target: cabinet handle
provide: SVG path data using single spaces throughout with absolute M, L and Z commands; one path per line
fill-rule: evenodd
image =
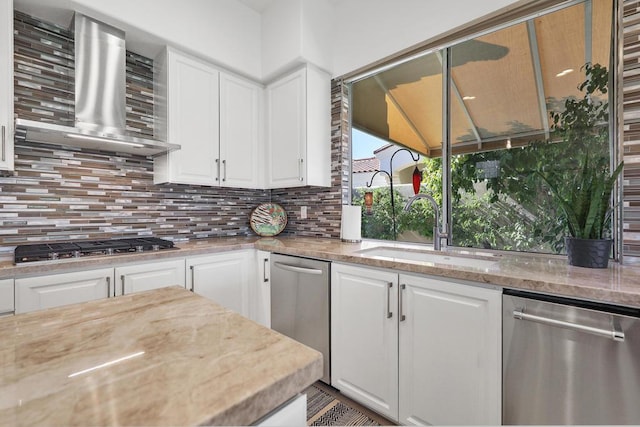
M 227 173 L 226 159 L 224 160 L 222 160 L 223 168 L 223 177 L 222 181 L 226 183 Z
M 303 175 L 303 165 L 304 159 L 300 158 L 299 161 L 299 180 L 302 182 L 304 180 Z
M 111 297 L 111 277 L 107 276 L 106 278 L 108 293 L 108 297 Z M 115 296 L 114 294 L 113 296 Z
M 268 258 L 264 258 L 263 261 L 263 282 L 268 282 L 269 280 L 269 279 L 266 274 L 267 274 L 267 267 L 269 259 Z
M 215 181 L 219 181 L 220 173 L 220 164 L 219 159 L 215 159 L 217 169 Z
M 403 297 L 404 291 L 406 288 L 406 284 L 401 284 L 400 287 L 401 293 L 400 291 L 399 306 L 399 320 L 403 322 L 406 318 L 406 317 L 403 312 Z
M 191 276 L 191 284 L 190 291 L 193 292 L 194 292 L 194 281 L 195 283 L 194 276 L 194 267 L 196 266 L 190 266 Z
M 125 275 L 121 275 L 122 294 L 123 296 L 125 293 Z
M 390 318 L 392 318 L 392 313 L 390 305 L 390 295 L 393 284 L 392 282 L 389 282 L 387 288 L 387 293 L 386 297 L 387 301 L 386 300 L 387 309 L 387 313 L 386 317 L 389 319 Z
M 2 136 L 2 147 L 1 160 L 4 162 L 6 158 L 6 133 L 6 126 L 4 125 L 2 125 L 2 132 L 1 130 Z

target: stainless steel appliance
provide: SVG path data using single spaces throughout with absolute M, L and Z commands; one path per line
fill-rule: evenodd
M 271 254 L 271 328 L 321 352 L 323 356 L 324 370 L 322 380 L 330 385 L 330 296 L 329 275 L 330 263 L 328 262 L 277 254 Z
M 168 249 L 176 249 L 173 242 L 168 240 L 152 237 L 139 238 L 119 239 L 65 242 L 22 245 L 17 246 L 14 252 L 14 260 L 16 264 L 27 262 L 54 260 L 60 259 L 75 258 L 98 255 L 109 255 L 135 252 L 156 251 Z
M 503 298 L 503 425 L 528 424 L 592 424 L 640 424 L 640 309 L 628 308 L 556 297 L 550 297 L 516 291 L 505 291 Z

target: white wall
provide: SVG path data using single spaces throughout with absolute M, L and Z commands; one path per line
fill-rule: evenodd
M 517 0 L 273 0 L 262 15 L 235 0 L 15 0 L 15 8 L 43 18 L 52 16 L 51 9 L 67 9 L 66 16 L 70 17 L 70 10 L 76 9 L 127 31 L 127 41 L 131 50 L 152 57 L 156 55 L 159 42 L 165 42 L 252 78 L 265 81 L 305 60 L 331 72 L 333 76 L 340 76 L 353 71 L 515 2 Z M 141 42 L 151 36 L 157 40 Z
M 147 56 L 154 57 L 161 43 L 167 43 L 237 72 L 256 79 L 262 78 L 261 17 L 259 13 L 234 0 L 15 0 L 15 8 L 43 19 L 57 17 L 57 21 L 67 16 L 67 22 L 56 22 L 63 25 L 68 25 L 72 10 L 76 10 L 123 29 L 127 34 L 127 47 L 131 50 Z
M 334 77 L 346 74 L 443 33 L 515 2 L 517 0 L 335 0 L 332 72 Z
M 263 79 L 268 81 L 302 63 L 309 62 L 326 71 L 330 71 L 333 60 L 332 49 L 332 35 L 334 8 L 328 0 L 274 0 L 262 14 L 262 51 Z

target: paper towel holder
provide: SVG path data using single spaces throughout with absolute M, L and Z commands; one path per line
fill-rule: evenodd
M 341 241 L 347 243 L 359 243 L 362 241 L 361 234 L 361 206 L 343 205 L 342 208 L 341 226 L 340 233 Z

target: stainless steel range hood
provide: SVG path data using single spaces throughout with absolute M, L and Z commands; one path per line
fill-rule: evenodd
M 181 147 L 179 145 L 133 136 L 126 133 L 126 84 L 125 33 L 118 29 L 78 13 L 74 16 L 75 36 L 75 127 L 66 126 L 16 118 L 16 133 L 31 141 L 145 155 L 162 154 Z

